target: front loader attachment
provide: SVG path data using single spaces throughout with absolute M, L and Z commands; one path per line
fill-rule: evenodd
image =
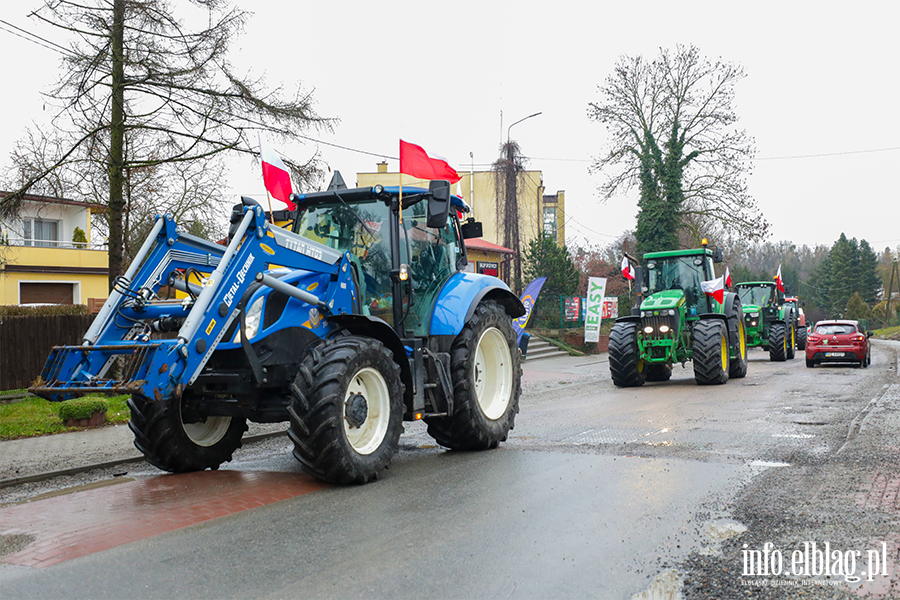
M 339 269 L 346 261 L 340 252 L 281 229 L 270 229 L 260 205 L 245 206 L 242 219 L 227 248 L 178 231 L 170 215 L 158 217 L 153 230 L 124 276 L 120 277 L 105 304 L 85 335 L 81 346 L 61 346 L 53 349 L 40 376 L 30 391 L 48 400 L 61 401 L 91 393 L 132 394 L 151 402 L 180 397 L 185 387 L 194 382 L 225 334 L 235 335 L 242 300 L 258 274 L 263 273 L 269 264 L 332 274 L 344 294 L 352 287 L 346 267 L 340 274 Z M 303 300 L 324 308 L 327 301 L 334 303 L 336 291 L 330 289 L 322 300 L 310 293 Z M 188 297 L 174 299 L 170 297 L 173 288 L 185 291 Z M 177 332 L 175 339 L 158 339 L 157 333 Z M 347 304 L 341 296 L 337 301 Z

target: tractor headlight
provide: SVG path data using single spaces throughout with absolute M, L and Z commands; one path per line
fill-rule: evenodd
M 642 318 L 647 316 L 645 311 L 641 311 L 641 316 Z
M 661 325 L 659 328 L 660 333 L 666 334 L 665 333 L 669 332 L 670 329 L 669 326 L 665 325 Z
M 259 332 L 262 316 L 262 309 L 264 300 L 264 296 L 261 296 L 255 300 L 246 311 L 245 321 L 246 325 L 245 329 L 248 341 L 249 340 L 256 336 Z
M 757 325 L 757 321 L 753 320 L 750 322 L 751 326 L 755 326 Z
M 649 334 L 653 332 L 653 327 L 651 326 L 647 326 L 643 328 L 644 333 Z
M 669 315 L 671 316 L 675 316 L 676 312 L 674 309 L 670 309 L 668 312 Z

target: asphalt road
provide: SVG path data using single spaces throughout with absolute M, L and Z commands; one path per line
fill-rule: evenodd
M 603 365 L 531 382 L 513 436 L 499 450 L 481 453 L 446 452 L 436 447 L 420 425 L 411 426 L 402 439 L 402 451 L 382 480 L 366 486 L 324 489 L 41 569 L 0 565 L 0 598 L 599 598 L 603 599 L 891 597 L 900 545 L 900 498 L 890 495 L 897 477 L 900 387 L 896 346 L 877 344 L 869 370 L 837 366 L 806 369 L 802 359 L 772 364 L 760 350 L 751 350 L 749 376 L 722 386 L 698 387 L 689 368 L 676 368 L 672 381 L 622 391 L 613 387 Z M 891 566 L 871 582 L 806 576 L 754 577 L 743 574 L 745 551 L 769 545 L 789 555 L 807 540 L 863 554 L 884 542 Z M 249 471 L 298 471 L 285 440 L 276 438 L 249 448 L 226 468 Z

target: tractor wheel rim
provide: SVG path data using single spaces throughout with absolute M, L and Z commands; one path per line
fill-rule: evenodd
M 342 407 L 342 420 L 345 434 L 349 444 L 358 454 L 365 455 L 371 454 L 380 446 L 386 435 L 390 419 L 390 393 L 386 382 L 380 372 L 373 368 L 367 367 L 356 372 L 346 390 Z M 360 401 L 360 395 L 365 402 L 365 414 L 360 424 L 355 426 L 358 416 L 357 406 Z M 348 411 L 353 411 L 352 416 Z
M 499 419 L 505 412 L 509 404 L 512 390 L 512 361 L 510 351 L 506 339 L 498 329 L 493 327 L 484 331 L 478 340 L 472 374 L 476 398 L 479 406 L 484 415 L 490 420 Z
M 207 417 L 205 421 L 193 423 L 185 423 L 182 421 L 184 432 L 195 445 L 203 447 L 209 447 L 214 445 L 220 441 L 226 434 L 229 428 L 231 421 L 231 417 Z
M 746 356 L 746 335 L 744 326 L 743 321 L 739 321 L 739 332 L 740 354 L 740 358 L 743 360 Z
M 724 334 L 721 338 L 720 348 L 721 362 L 722 371 L 725 371 L 727 367 L 728 354 L 728 350 L 726 337 Z

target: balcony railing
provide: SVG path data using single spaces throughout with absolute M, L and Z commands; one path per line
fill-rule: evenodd
M 0 246 L 21 247 L 55 248 L 64 249 L 69 249 L 92 250 L 103 251 L 107 250 L 107 243 L 62 241 L 60 240 L 43 240 L 19 238 L 0 238 Z

